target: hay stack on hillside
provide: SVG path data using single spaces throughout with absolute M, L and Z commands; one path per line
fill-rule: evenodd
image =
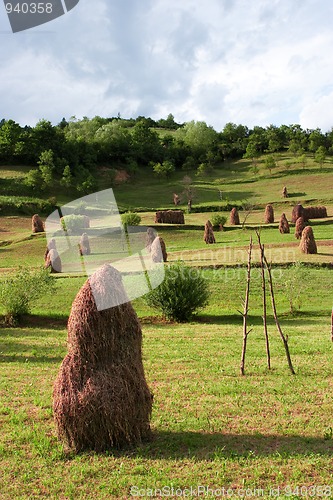
M 61 259 L 56 249 L 52 248 L 53 249 L 50 249 L 46 257 L 45 262 L 45 269 L 50 268 L 52 274 L 53 273 L 60 273 L 62 270 L 62 264 Z
M 185 224 L 184 216 L 184 212 L 181 210 L 167 210 L 163 211 L 157 211 L 155 215 L 155 223 L 161 223 L 180 224 Z
M 290 229 L 288 221 L 286 217 L 285 213 L 283 213 L 280 219 L 279 226 L 279 230 L 281 234 L 285 234 L 290 233 Z
M 74 300 L 68 323 L 68 352 L 61 365 L 53 390 L 53 408 L 55 421 L 59 438 L 64 441 L 69 448 L 77 452 L 84 450 L 100 451 L 139 443 L 151 435 L 149 424 L 152 406 L 152 397 L 145 379 L 142 357 L 142 331 L 136 314 L 130 302 L 122 303 L 126 295 L 119 272 L 109 265 L 105 265 L 85 282 Z M 121 304 L 104 310 L 97 310 L 96 304 Z
M 303 214 L 304 210 L 302 205 L 300 204 L 298 204 L 294 206 L 292 212 L 292 222 L 295 223 L 299 217 L 303 217 Z
M 173 196 L 173 201 L 175 206 L 178 206 L 180 203 L 180 198 L 178 194 L 174 193 Z
M 91 253 L 89 238 L 86 232 L 81 235 L 79 246 L 80 255 L 90 255 Z
M 307 207 L 303 209 L 303 216 L 305 220 L 322 218 L 326 218 L 327 216 L 327 210 L 325 206 L 320 206 L 314 207 L 310 206 L 312 207 Z
M 237 210 L 238 209 L 234 207 L 231 211 L 230 214 L 230 224 L 233 225 L 238 225 L 240 224 L 239 215 Z
M 44 255 L 44 262 L 46 262 L 48 255 L 50 250 L 55 249 L 53 250 L 57 250 L 56 245 L 56 241 L 53 237 L 47 244 L 46 249 Z
M 212 244 L 216 243 L 212 224 L 209 219 L 205 224 L 204 235 L 204 240 L 206 244 Z
M 166 246 L 164 241 L 161 237 L 157 236 L 151 245 L 151 257 L 153 262 L 157 263 L 162 262 L 166 262 L 167 260 L 167 255 Z
M 272 205 L 270 204 L 268 204 L 265 209 L 265 223 L 274 223 L 274 210 Z
M 283 198 L 287 198 L 288 196 L 287 188 L 288 187 L 284 186 L 282 192 L 282 194 Z
M 303 253 L 308 254 L 317 254 L 317 248 L 312 228 L 311 226 L 306 226 L 303 230 L 300 245 L 300 249 Z
M 306 227 L 306 224 L 303 217 L 299 217 L 296 222 L 295 227 L 295 236 L 297 239 L 301 239 L 303 229 Z
M 146 237 L 145 246 L 148 252 L 152 251 L 151 250 L 151 246 L 153 242 L 156 237 L 156 233 L 153 228 L 148 227 L 147 230 Z
M 34 214 L 32 218 L 32 232 L 35 233 L 44 232 L 44 225 L 42 220 L 38 214 Z

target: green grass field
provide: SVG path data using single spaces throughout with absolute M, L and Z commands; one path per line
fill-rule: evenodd
M 186 494 L 186 488 L 212 497 L 208 490 L 197 490 L 198 486 L 209 488 L 222 498 L 222 487 L 226 498 L 291 498 L 318 497 L 333 498 L 332 349 L 330 318 L 333 292 L 332 268 L 333 258 L 333 166 L 328 161 L 322 170 L 309 160 L 304 170 L 286 170 L 287 157 L 280 156 L 277 169 L 270 176 L 259 163 L 259 175 L 253 176 L 244 160 L 226 165 L 204 180 L 193 177 L 196 191 L 195 205 L 203 207 L 220 204 L 218 188 L 228 203 L 244 201 L 256 206 L 248 216 L 245 228 L 226 225 L 225 230 L 215 232 L 217 244 L 208 246 L 203 241 L 203 225 L 211 214 L 203 212 L 185 214 L 186 227 L 160 226 L 160 234 L 165 239 L 170 262 L 180 259 L 197 268 L 208 281 L 210 292 L 209 304 L 187 325 L 164 321 L 159 312 L 149 308 L 142 297 L 132 302 L 142 324 L 144 365 L 148 383 L 154 394 L 152 422 L 153 440 L 134 448 L 102 454 L 90 453 L 68 454 L 57 440 L 52 413 L 52 387 L 61 362 L 66 353 L 66 323 L 73 299 L 84 281 L 84 277 L 56 276 L 56 294 L 39 299 L 20 327 L 10 328 L 0 324 L 0 499 L 52 498 L 59 499 L 122 498 L 163 496 Z M 258 267 L 252 270 L 249 321 L 250 326 L 244 376 L 240 375 L 242 339 L 242 318 L 239 312 L 245 292 L 247 250 L 249 241 L 259 226 L 268 259 L 271 263 L 278 311 L 283 332 L 287 336 L 296 376 L 290 373 L 281 340 L 276 329 L 270 307 L 268 319 L 272 369 L 268 371 L 262 322 L 261 280 Z M 45 235 L 31 236 L 31 217 L 0 217 L 0 276 L 21 265 L 33 268 L 42 264 L 46 242 Z M 114 188 L 116 199 L 123 207 L 172 207 L 172 192 L 181 192 L 183 172 L 166 181 L 144 177 Z M 305 255 L 300 252 L 292 226 L 290 234 L 280 235 L 277 223 L 282 212 L 290 219 L 292 206 L 299 201 L 306 205 L 324 204 L 328 209 L 328 219 L 311 221 L 318 246 L 318 255 Z M 264 206 L 268 201 L 274 203 L 276 224 L 263 225 Z M 286 285 L 294 275 L 293 262 L 306 263 L 288 293 Z M 0 169 L 0 176 L 20 178 L 20 169 Z M 142 212 L 142 225 L 154 224 L 154 212 Z M 280 195 L 285 184 L 291 196 L 285 201 Z M 259 260 L 258 247 L 254 246 L 254 262 Z M 290 299 L 297 311 L 290 312 Z M 241 223 L 246 214 L 240 210 Z M 0 316 L 4 312 L 0 303 Z

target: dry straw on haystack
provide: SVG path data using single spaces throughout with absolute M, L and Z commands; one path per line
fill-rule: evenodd
M 148 227 L 147 230 L 146 237 L 145 246 L 148 252 L 152 251 L 151 250 L 151 247 L 153 242 L 156 237 L 156 233 L 153 228 Z
M 152 261 L 157 263 L 161 262 L 165 262 L 167 261 L 167 257 L 166 246 L 164 240 L 160 237 L 156 237 L 151 245 L 151 255 Z
M 212 244 L 216 243 L 212 224 L 211 223 L 209 219 L 205 224 L 204 235 L 204 240 L 206 244 Z
M 38 214 L 34 214 L 32 218 L 32 232 L 35 233 L 44 232 L 44 226 L 43 222 Z
M 185 223 L 184 216 L 184 212 L 181 210 L 166 210 L 164 211 L 157 211 L 155 217 L 155 223 L 164 223 L 179 224 L 183 224 Z
M 306 226 L 303 230 L 300 245 L 300 249 L 303 253 L 308 254 L 317 254 L 317 248 L 312 228 L 311 226 Z
M 56 246 L 56 242 L 54 238 L 52 238 L 47 244 L 47 246 L 44 255 L 44 262 L 46 262 L 48 255 L 50 250 L 55 249 L 53 250 L 57 250 Z
M 51 269 L 51 273 L 60 273 L 62 270 L 62 263 L 59 255 L 56 249 L 52 248 L 53 249 L 50 249 L 46 257 L 45 262 L 45 269 L 49 268 Z
M 173 201 L 175 206 L 178 206 L 180 203 L 180 198 L 178 194 L 174 193 L 173 196 Z
M 80 255 L 90 255 L 91 253 L 90 244 L 89 239 L 87 233 L 83 233 L 81 236 L 79 246 Z
M 286 217 L 285 213 L 283 213 L 280 219 L 279 226 L 279 230 L 281 234 L 285 234 L 290 233 L 290 229 L 288 221 Z
M 282 192 L 282 196 L 285 198 L 289 197 L 288 196 L 287 188 L 288 187 L 284 186 Z
M 265 209 L 265 223 L 274 223 L 274 210 L 272 205 L 270 204 L 268 204 Z
M 319 207 L 307 207 L 303 209 L 303 217 L 304 215 L 306 220 L 313 219 L 322 218 L 326 218 L 327 216 L 327 211 L 326 207 L 322 206 L 317 206 Z
M 68 448 L 77 452 L 88 449 L 97 451 L 137 444 L 151 435 L 149 424 L 152 406 L 152 396 L 145 379 L 142 357 L 142 335 L 140 323 L 130 302 L 121 303 L 127 298 L 119 272 L 109 265 L 105 265 L 86 281 L 74 300 L 68 323 L 68 353 L 62 363 L 53 390 L 53 408 L 55 421 L 59 438 L 65 442 Z M 103 305 L 118 304 L 113 307 L 98 311 L 95 303 Z
M 306 225 L 303 217 L 299 217 L 296 222 L 295 227 L 295 236 L 297 239 L 301 239 L 303 229 L 304 229 Z
M 231 211 L 230 214 L 230 224 L 233 225 L 238 225 L 240 224 L 239 215 L 237 210 L 238 209 L 234 207 Z
M 299 217 L 303 217 L 303 214 L 304 210 L 302 205 L 300 204 L 296 204 L 298 205 L 295 205 L 292 211 L 292 222 L 295 223 Z

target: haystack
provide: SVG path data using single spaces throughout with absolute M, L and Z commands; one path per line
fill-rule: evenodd
M 233 225 L 239 225 L 240 223 L 239 215 L 237 210 L 238 209 L 234 207 L 231 211 L 230 214 L 230 224 Z
M 174 193 L 173 196 L 173 201 L 175 206 L 178 206 L 180 203 L 180 198 L 178 194 Z
M 53 411 L 59 438 L 64 441 L 68 448 L 78 452 L 85 450 L 100 451 L 137 444 L 151 435 L 149 422 L 152 408 L 152 396 L 145 379 L 142 357 L 142 332 L 137 316 L 130 302 L 121 303 L 126 295 L 119 272 L 109 265 L 105 265 L 87 280 L 78 293 L 73 303 L 68 323 L 68 352 L 61 365 L 53 390 Z M 96 305 L 105 302 L 121 305 L 98 311 Z
M 265 223 L 274 223 L 274 210 L 272 205 L 270 204 L 268 204 L 265 209 Z
M 306 226 L 303 230 L 300 245 L 300 249 L 303 253 L 308 254 L 317 254 L 317 248 L 312 228 L 311 226 Z
M 165 262 L 167 261 L 167 257 L 166 246 L 164 240 L 160 237 L 157 236 L 151 245 L 151 255 L 152 261 L 157 263 L 160 262 Z
M 90 255 L 91 253 L 89 238 L 86 232 L 81 235 L 79 246 L 80 255 Z
M 303 217 L 299 217 L 296 222 L 295 227 L 295 236 L 297 239 L 301 239 L 303 229 L 304 229 L 306 225 Z
M 83 227 L 86 229 L 90 228 L 90 218 L 86 215 L 82 216 L 84 217 L 84 223 Z
M 184 216 L 184 212 L 181 210 L 167 210 L 163 211 L 157 211 L 155 217 L 155 223 L 161 223 L 180 224 L 185 224 Z
M 300 204 L 296 204 L 298 205 L 295 205 L 292 211 L 292 222 L 295 223 L 299 217 L 303 217 L 303 214 L 304 210 L 302 205 Z M 304 219 L 305 221 L 305 218 Z
M 35 233 L 44 232 L 44 226 L 43 222 L 38 214 L 34 214 L 32 218 L 32 232 Z
M 60 273 L 62 270 L 62 264 L 61 259 L 56 249 L 52 248 L 53 249 L 50 249 L 46 257 L 45 262 L 45 268 L 49 268 L 51 269 L 51 273 Z
M 288 187 L 284 186 L 282 192 L 282 196 L 285 198 L 289 197 L 288 196 L 287 188 Z
M 317 206 L 319 207 L 307 207 L 303 209 L 303 217 L 305 217 L 305 220 L 321 218 L 326 218 L 327 216 L 327 211 L 326 207 L 322 206 Z
M 286 217 L 285 213 L 283 213 L 280 219 L 279 226 L 279 230 L 281 234 L 285 234 L 290 233 L 290 229 L 288 221 Z
M 156 234 L 153 228 L 148 227 L 147 230 L 146 237 L 145 246 L 148 252 L 152 251 L 151 250 L 151 247 L 153 242 L 156 237 Z
M 211 244 L 216 243 L 215 236 L 214 237 L 213 227 L 209 219 L 205 224 L 204 235 L 204 240 L 206 243 L 207 244 Z
M 52 249 L 57 250 L 56 246 L 56 242 L 54 238 L 52 238 L 47 244 L 47 246 L 44 255 L 44 262 L 46 262 L 49 252 Z

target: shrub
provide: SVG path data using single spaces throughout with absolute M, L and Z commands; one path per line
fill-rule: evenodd
M 121 215 L 121 220 L 123 225 L 125 229 L 126 230 L 128 226 L 135 226 L 139 225 L 141 221 L 141 217 L 136 213 L 132 212 L 128 212 Z
M 62 217 L 61 220 L 62 229 L 71 233 L 80 233 L 85 227 L 85 217 L 82 215 L 78 215 L 70 214 L 72 215 L 67 215 Z
M 181 262 L 169 266 L 165 268 L 165 277 L 163 282 L 146 296 L 146 301 L 149 306 L 157 309 L 161 309 L 164 317 L 180 322 L 185 322 L 190 320 L 195 312 L 200 308 L 205 306 L 208 302 L 209 294 L 207 281 L 201 276 L 199 271 L 185 265 Z
M 222 215 L 218 213 L 212 215 L 211 220 L 212 224 L 214 228 L 223 227 L 227 220 L 227 217 Z
M 0 280 L 0 302 L 4 310 L 5 320 L 7 324 L 14 325 L 18 323 L 21 316 L 30 312 L 33 302 L 44 294 L 54 291 L 55 287 L 55 282 L 46 269 L 42 268 L 31 270 L 20 267 L 16 272 L 6 276 Z

